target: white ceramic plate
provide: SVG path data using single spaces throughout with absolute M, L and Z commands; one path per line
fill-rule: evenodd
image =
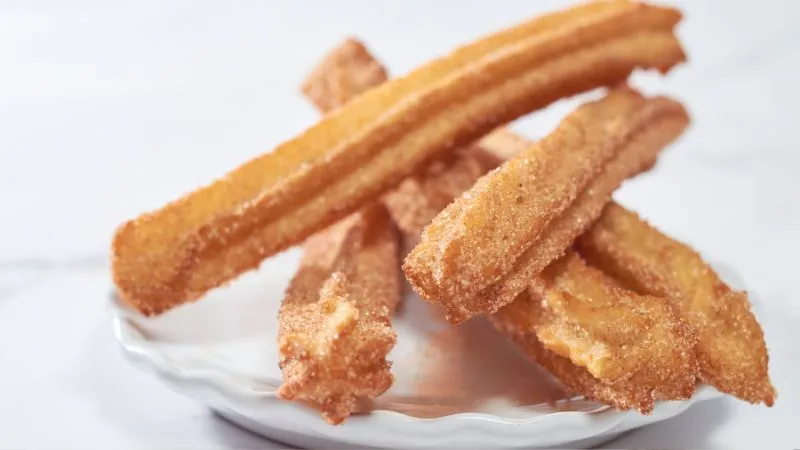
M 266 261 L 258 271 L 247 274 L 228 286 L 212 292 L 203 301 L 191 304 L 156 318 L 144 318 L 112 299 L 111 309 L 116 336 L 130 361 L 154 374 L 169 387 L 196 400 L 246 428 L 269 438 L 301 447 L 339 447 L 430 448 L 437 447 L 478 448 L 585 447 L 599 445 L 628 430 L 673 417 L 694 404 L 720 395 L 715 389 L 702 385 L 690 401 L 658 403 L 653 414 L 645 416 L 633 411 L 622 412 L 579 398 L 567 398 L 548 375 L 524 358 L 483 320 L 473 320 L 459 327 L 447 327 L 430 308 L 411 293 L 394 321 L 399 341 L 391 356 L 396 383 L 367 413 L 353 415 L 343 426 L 329 426 L 313 411 L 301 405 L 278 400 L 273 393 L 280 382 L 276 344 L 277 310 L 285 287 L 296 266 L 298 255 L 296 249 Z M 442 379 L 442 364 L 458 365 L 460 374 L 477 375 Z M 437 342 L 447 342 L 447 353 L 437 350 Z M 485 378 L 500 378 L 502 382 L 486 383 Z M 436 389 L 420 390 L 434 382 Z M 464 399 L 473 403 L 465 407 Z

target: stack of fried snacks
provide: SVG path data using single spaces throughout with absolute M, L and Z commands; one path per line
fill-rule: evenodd
M 624 0 L 588 3 L 527 21 L 479 40 L 393 80 L 360 42 L 348 40 L 331 52 L 303 83 L 303 92 L 325 115 L 319 123 L 268 153 L 251 160 L 219 180 L 118 228 L 112 247 L 112 273 L 121 298 L 145 315 L 156 315 L 199 297 L 290 246 L 303 243 L 303 257 L 280 308 L 278 342 L 284 381 L 277 395 L 316 407 L 327 421 L 340 424 L 364 401 L 383 394 L 393 382 L 387 355 L 397 341 L 390 319 L 400 299 L 400 236 L 409 252 L 402 265 L 404 275 L 423 299 L 443 306 L 453 324 L 485 313 L 496 328 L 568 389 L 617 408 L 652 412 L 657 400 L 689 399 L 698 380 L 749 402 L 773 405 L 776 393 L 769 379 L 766 345 L 745 293 L 731 291 L 691 247 L 670 239 L 610 199 L 622 182 L 653 167 L 661 150 L 681 135 L 690 120 L 682 104 L 664 97 L 646 97 L 624 84 L 632 70 L 654 68 L 665 73 L 685 57 L 673 30 L 682 15 L 673 9 Z M 534 143 L 501 126 L 560 99 L 599 87 L 609 87 L 601 99 L 578 106 L 553 132 Z

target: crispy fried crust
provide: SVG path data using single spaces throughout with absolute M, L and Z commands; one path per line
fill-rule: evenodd
M 501 127 L 483 137 L 475 144 L 456 151 L 448 157 L 434 162 L 406 179 L 393 191 L 384 196 L 384 202 L 402 234 L 406 248 L 410 250 L 417 244 L 424 228 L 448 205 L 456 198 L 472 187 L 479 178 L 502 163 L 531 146 L 533 143 Z
M 489 170 L 497 166 L 499 160 L 483 151 L 479 146 L 471 146 L 457 151 L 448 158 L 436 161 L 406 179 L 394 190 L 384 196 L 384 202 L 402 234 L 406 248 L 410 249 L 418 243 L 421 232 L 441 210 L 470 187 Z
M 526 286 L 531 278 L 564 252 L 601 214 L 604 206 L 610 199 L 612 194 L 625 180 L 651 168 L 655 163 L 658 153 L 683 133 L 689 122 L 689 118 L 682 106 L 678 103 L 657 99 L 652 104 L 653 108 L 662 108 L 669 112 L 633 137 L 603 168 L 601 173 L 596 176 L 561 215 L 551 222 L 539 240 L 519 257 L 511 271 L 501 280 L 478 294 L 477 301 L 481 304 L 504 304 L 513 299 L 516 294 Z
M 669 298 L 683 318 L 694 330 L 698 337 L 697 350 L 701 379 L 720 390 L 752 403 L 762 402 L 769 406 L 773 404 L 776 394 L 768 376 L 768 355 L 762 330 L 751 311 L 746 293 L 732 291 L 702 259 L 699 254 L 686 245 L 672 239 L 653 228 L 635 214 L 614 203 L 610 203 L 597 223 L 578 240 L 577 248 L 588 260 L 636 291 Z
M 415 245 L 423 228 L 453 199 L 472 186 L 476 180 L 488 170 L 497 166 L 501 160 L 476 146 L 468 146 L 431 163 L 405 179 L 398 187 L 385 195 L 383 201 L 410 249 Z M 321 111 L 328 112 L 339 107 L 354 97 L 388 80 L 387 71 L 362 43 L 353 39 L 347 39 L 328 54 L 320 65 L 307 77 L 302 86 L 302 93 Z
M 321 111 L 328 113 L 341 106 L 362 93 L 385 82 L 388 78 L 387 70 L 370 53 L 364 44 L 351 38 L 346 40 L 330 51 L 305 79 L 301 86 L 302 93 Z
M 558 258 L 601 212 L 603 206 L 623 180 L 651 166 L 659 151 L 680 134 L 688 122 L 688 117 L 681 104 L 665 98 L 646 99 L 630 89 L 617 89 L 601 100 L 583 105 L 567 118 L 553 133 L 478 181 L 470 190 L 447 207 L 425 230 L 419 243 L 405 260 L 404 271 L 411 284 L 424 299 L 444 305 L 450 322 L 459 322 L 479 313 L 492 313 L 512 301 L 547 264 Z
M 396 338 L 388 319 L 400 297 L 398 238 L 386 210 L 380 206 L 373 206 L 345 219 L 308 239 L 304 247 L 303 259 L 287 291 L 279 316 L 279 348 L 284 381 L 277 394 L 282 398 L 302 401 L 320 410 L 330 423 L 341 423 L 353 412 L 359 400 L 373 398 L 386 391 L 393 381 L 386 355 L 394 345 Z M 386 80 L 386 73 L 360 42 L 347 40 L 327 54 L 318 67 L 307 77 L 302 87 L 304 94 L 324 112 L 337 108 L 363 92 Z
M 400 299 L 399 252 L 397 234 L 384 207 L 379 205 L 364 210 L 308 240 L 300 267 L 288 287 L 279 315 L 279 350 L 283 382 L 277 393 L 281 399 L 304 401 L 316 406 L 330 423 L 337 424 L 345 420 L 355 408 L 358 399 L 375 397 L 388 390 L 393 380 L 386 357 L 397 340 L 389 319 Z
M 685 399 L 690 397 L 694 390 L 697 368 L 694 352 L 695 339 L 688 327 L 679 320 L 667 302 L 662 298 L 637 294 L 619 286 L 599 270 L 588 266 L 575 252 L 569 251 L 565 256 L 550 265 L 531 283 L 527 305 L 533 330 L 546 348 L 582 367 L 586 367 L 594 377 L 611 384 L 625 379 L 650 392 L 654 398 L 657 392 L 670 399 Z
M 664 378 L 665 382 L 644 383 L 640 377 L 617 380 L 614 384 L 597 378 L 584 367 L 578 366 L 570 360 L 546 348 L 537 335 L 535 324 L 539 322 L 542 310 L 541 297 L 525 289 L 516 300 L 489 317 L 494 326 L 519 346 L 521 350 L 544 367 L 568 389 L 586 397 L 622 409 L 636 409 L 645 413 L 652 411 L 655 399 L 675 400 L 689 397 L 694 389 L 694 379 L 696 371 L 696 361 L 692 353 L 685 353 L 693 341 L 693 335 L 688 334 L 684 324 L 674 324 L 677 328 L 674 332 L 678 338 L 674 345 L 678 353 L 672 356 L 668 371 L 671 375 Z M 511 158 L 533 145 L 533 142 L 502 127 L 481 140 L 480 147 L 501 159 Z M 580 291 L 587 292 L 597 289 L 615 291 L 607 286 L 610 281 L 607 277 L 593 273 L 587 277 L 580 276 Z M 670 320 L 673 314 L 662 309 L 662 305 L 652 305 L 653 298 L 648 298 L 647 302 L 658 311 L 657 317 L 659 321 Z M 603 312 L 607 313 L 625 304 L 622 300 Z M 637 298 L 628 293 L 623 293 L 622 297 L 629 300 Z M 570 317 L 570 310 L 564 311 L 564 321 Z M 578 315 L 577 319 L 588 320 L 587 315 Z M 544 281 L 537 281 L 535 285 L 541 289 Z M 602 296 L 610 301 L 616 299 L 615 293 L 613 297 Z M 617 347 L 617 357 L 623 356 L 621 350 Z M 548 272 L 556 270 L 555 264 Z M 623 315 L 630 313 L 623 309 Z
M 677 10 L 619 1 L 587 4 L 525 22 L 461 48 L 402 77 L 386 83 L 351 101 L 296 138 L 238 167 L 223 178 L 157 210 L 121 225 L 112 243 L 112 275 L 122 299 L 146 315 L 157 314 L 190 300 L 256 266 L 265 258 L 298 243 L 389 190 L 429 160 L 471 142 L 493 128 L 561 98 L 599 86 L 619 83 L 636 67 L 660 69 L 663 73 L 685 58 L 673 29 L 681 17 Z
M 490 322 L 502 333 L 510 339 L 532 359 L 544 367 L 566 388 L 587 398 L 611 405 L 620 410 L 636 409 L 643 413 L 652 412 L 654 405 L 654 399 L 650 391 L 628 380 L 622 380 L 612 385 L 593 377 L 586 368 L 577 366 L 569 360 L 545 348 L 529 324 L 529 312 L 527 306 L 530 301 L 528 291 L 523 291 L 516 300 L 489 317 Z

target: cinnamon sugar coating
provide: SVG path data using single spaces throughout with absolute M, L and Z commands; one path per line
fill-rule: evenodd
M 578 240 L 577 248 L 588 260 L 636 291 L 666 298 L 698 336 L 696 349 L 700 370 L 700 379 L 722 391 L 752 403 L 763 403 L 771 407 L 776 397 L 776 392 L 770 381 L 768 371 L 768 354 L 762 329 L 751 311 L 746 292 L 734 291 L 722 281 L 694 249 L 661 233 L 632 212 L 615 203 L 610 203 L 597 223 Z
M 376 204 L 331 228 L 310 238 L 304 246 L 304 254 L 299 268 L 288 288 L 279 313 L 279 350 L 283 381 L 277 393 L 281 399 L 306 401 L 317 407 L 325 419 L 334 424 L 342 423 L 353 411 L 359 400 L 377 397 L 391 386 L 393 379 L 386 356 L 397 341 L 389 319 L 400 299 L 399 247 L 397 234 L 384 207 Z
M 441 212 L 423 232 L 420 242 L 406 258 L 403 269 L 413 287 L 426 300 L 443 305 L 451 322 L 459 322 L 481 313 L 492 313 L 513 300 L 551 262 L 561 256 L 572 243 L 599 215 L 614 190 L 626 179 L 652 166 L 658 153 L 681 133 L 689 121 L 681 104 L 662 97 L 645 98 L 629 88 L 611 90 L 603 99 L 583 105 L 564 120 L 554 132 L 479 180 L 475 185 Z

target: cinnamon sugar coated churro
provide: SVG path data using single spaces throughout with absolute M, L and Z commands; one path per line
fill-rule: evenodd
M 120 297 L 146 315 L 158 314 L 187 301 L 197 299 L 208 291 L 259 265 L 263 259 L 294 245 L 391 189 L 432 157 L 441 156 L 478 138 L 495 127 L 566 96 L 624 80 L 634 68 L 654 68 L 664 72 L 685 58 L 673 29 L 681 16 L 676 10 L 636 3 L 618 1 L 583 5 L 528 21 L 467 45 L 400 78 L 387 82 L 346 104 L 297 137 L 235 169 L 221 179 L 157 210 L 121 225 L 112 243 L 112 272 Z
M 684 109 L 676 102 L 663 98 L 645 99 L 628 88 L 611 91 L 604 99 L 581 106 L 550 135 L 477 182 L 475 186 L 447 207 L 425 230 L 419 243 L 407 257 L 403 267 L 407 278 L 422 297 L 445 307 L 452 322 L 459 322 L 479 313 L 491 313 L 511 302 L 544 267 L 559 256 L 599 213 L 612 192 L 625 179 L 652 165 L 655 155 L 681 132 L 688 120 Z
M 278 392 L 281 398 L 302 400 L 319 409 L 328 422 L 340 423 L 352 413 L 359 400 L 373 398 L 381 394 L 391 386 L 393 378 L 386 357 L 396 341 L 389 319 L 399 300 L 400 285 L 398 236 L 384 206 L 371 206 L 311 237 L 305 242 L 303 260 L 287 290 L 279 316 L 279 350 L 284 381 Z M 304 81 L 302 91 L 324 112 L 337 108 L 352 98 L 384 81 L 387 74 L 361 43 L 349 39 L 327 54 L 319 66 Z
M 518 297 L 516 301 L 502 308 L 496 314 L 489 316 L 490 322 L 502 333 L 510 339 L 528 356 L 549 371 L 565 388 L 590 399 L 610 405 L 620 410 L 635 409 L 645 413 L 652 411 L 654 400 L 652 390 L 636 385 L 634 380 L 626 379 L 613 383 L 604 382 L 596 378 L 584 367 L 577 366 L 568 358 L 561 356 L 546 348 L 539 339 L 532 324 L 529 306 L 532 301 L 527 291 L 523 291 Z
M 355 409 L 358 400 L 378 396 L 391 386 L 393 379 L 386 356 L 395 343 L 396 337 L 390 326 L 390 317 L 400 298 L 399 258 L 396 232 L 384 207 L 376 205 L 309 239 L 305 246 L 303 260 L 286 293 L 279 315 L 279 349 L 283 383 L 277 393 L 279 398 L 305 401 L 318 408 L 329 423 L 341 423 Z
M 616 277 L 623 283 L 638 291 L 667 298 L 675 305 L 681 316 L 697 332 L 698 340 L 696 349 L 700 370 L 700 378 L 720 390 L 752 403 L 764 403 L 769 406 L 773 404 L 776 394 L 768 375 L 768 355 L 762 330 L 751 311 L 746 293 L 731 290 L 693 249 L 662 234 L 633 213 L 612 202 L 607 207 L 602 217 L 578 242 L 579 251 L 591 262 Z
M 662 114 L 654 119 L 652 124 L 631 136 L 630 140 L 622 146 L 618 152 L 589 183 L 566 210 L 549 224 L 540 239 L 520 256 L 511 271 L 503 278 L 478 294 L 475 299 L 482 304 L 504 304 L 512 300 L 516 294 L 527 286 L 530 279 L 543 269 L 546 265 L 564 253 L 565 249 L 599 217 L 605 204 L 609 201 L 613 192 L 625 180 L 651 168 L 655 163 L 658 153 L 679 136 L 689 123 L 689 117 L 681 105 L 675 102 L 661 98 L 657 98 L 650 101 L 648 106 L 655 115 Z
M 617 285 L 600 271 L 587 265 L 575 252 L 570 251 L 563 257 L 546 268 L 544 272 L 533 281 L 529 290 L 528 314 L 538 338 L 546 348 L 569 359 L 578 366 L 585 367 L 596 378 L 612 384 L 621 380 L 629 380 L 641 389 L 650 391 L 652 398 L 658 391 L 672 399 L 688 399 L 694 390 L 697 365 L 693 349 L 694 337 L 661 298 L 636 294 Z

